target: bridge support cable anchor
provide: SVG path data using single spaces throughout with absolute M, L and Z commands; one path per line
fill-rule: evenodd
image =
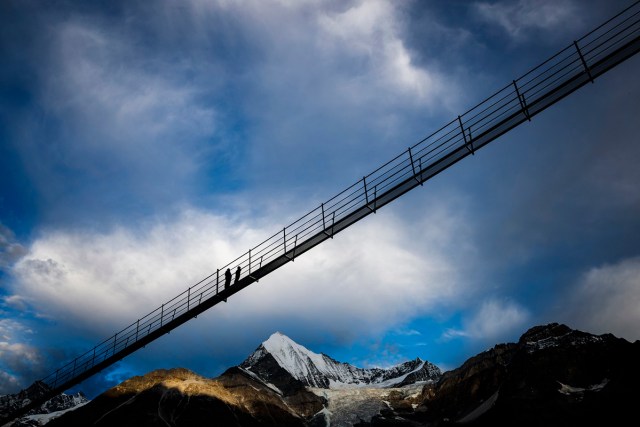
M 418 178 L 413 157 L 411 147 L 409 147 L 407 151 L 408 151 L 410 161 L 412 169 L 414 179 L 422 186 L 424 185 L 424 181 Z M 419 171 L 420 175 L 422 172 L 421 162 L 421 158 L 420 157 L 420 162 Z
M 475 152 L 473 144 L 473 140 L 471 138 L 467 139 L 467 136 L 464 128 L 462 122 L 461 117 L 459 114 L 458 119 L 458 120 L 461 131 L 464 141 L 464 145 L 471 154 L 474 156 Z
M 594 83 L 594 79 L 589 68 L 585 59 L 578 45 L 577 41 L 574 41 L 574 45 L 575 47 L 586 72 L 592 84 Z
M 528 108 L 524 95 L 520 93 L 519 89 L 515 80 L 513 80 L 513 85 L 515 89 L 516 94 L 521 107 L 521 109 L 528 121 L 531 121 L 531 116 L 530 116 Z

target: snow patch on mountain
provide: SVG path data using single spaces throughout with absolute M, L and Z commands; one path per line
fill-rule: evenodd
M 582 346 L 591 343 L 596 343 L 604 341 L 601 337 L 592 335 L 582 334 L 578 334 L 573 331 L 572 332 L 559 336 L 546 337 L 536 341 L 526 341 L 526 349 L 528 353 L 531 353 L 551 348 L 563 346 Z

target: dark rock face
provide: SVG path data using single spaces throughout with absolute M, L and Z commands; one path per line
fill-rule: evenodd
M 304 418 L 309 417 L 321 410 L 324 406 L 326 400 L 308 391 L 303 387 L 287 394 L 281 394 L 266 386 L 266 388 L 274 392 L 273 398 L 278 401 L 281 399 L 285 406 L 293 410 L 293 413 Z M 245 398 L 253 399 L 256 404 L 263 404 L 264 397 L 260 391 L 256 390 L 256 379 L 237 366 L 229 369 L 215 380 L 222 384 L 231 392 L 237 393 Z
M 419 369 L 409 373 L 402 382 L 398 383 L 395 387 L 400 387 L 412 384 L 423 381 L 436 381 L 440 379 L 442 375 L 441 369 L 431 363 L 426 361 L 420 369 Z M 422 362 L 419 358 L 414 361 L 415 367 L 419 366 Z
M 269 352 L 262 352 L 259 357 L 254 360 L 250 361 L 250 359 L 245 360 L 240 366 L 243 370 L 249 370 L 265 382 L 273 384 L 282 391 L 285 396 L 292 395 L 300 391 L 305 389 L 306 384 L 295 378 L 290 373 L 280 366 L 274 357 Z
M 459 422 L 474 426 L 516 425 L 521 426 L 614 425 L 634 415 L 633 403 L 640 397 L 637 387 L 640 380 L 640 342 L 632 343 L 609 334 L 597 336 L 571 329 L 565 325 L 550 324 L 532 328 L 523 335 L 517 344 L 501 344 L 470 359 L 459 368 L 444 374 L 436 386 L 423 392 L 424 420 L 434 425 L 445 425 L 452 422 Z

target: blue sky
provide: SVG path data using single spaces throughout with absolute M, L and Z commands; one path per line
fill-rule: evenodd
M 0 394 L 17 391 L 163 303 L 424 137 L 628 5 L 627 1 L 318 1 L 164 1 L 152 2 L 8 1 L 0 6 L 0 372 Z M 182 366 L 211 377 L 240 362 L 274 331 L 281 331 L 309 348 L 361 366 L 385 366 L 418 356 L 448 369 L 496 343 L 516 340 L 529 326 L 555 321 L 595 333 L 611 332 L 630 340 L 640 339 L 640 190 L 640 144 L 637 130 L 640 58 L 632 59 L 384 209 L 182 327 L 78 387 L 91 396 L 122 379 L 154 369 Z

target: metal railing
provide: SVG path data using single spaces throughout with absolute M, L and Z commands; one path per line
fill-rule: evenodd
M 344 190 L 177 296 L 44 378 L 42 382 L 58 392 L 66 389 L 125 356 L 245 287 L 391 201 L 490 142 L 507 131 L 525 121 L 634 54 L 640 49 L 639 3 L 636 3 L 492 95 Z M 226 289 L 224 275 L 227 267 L 233 274 L 240 267 L 239 280 Z

